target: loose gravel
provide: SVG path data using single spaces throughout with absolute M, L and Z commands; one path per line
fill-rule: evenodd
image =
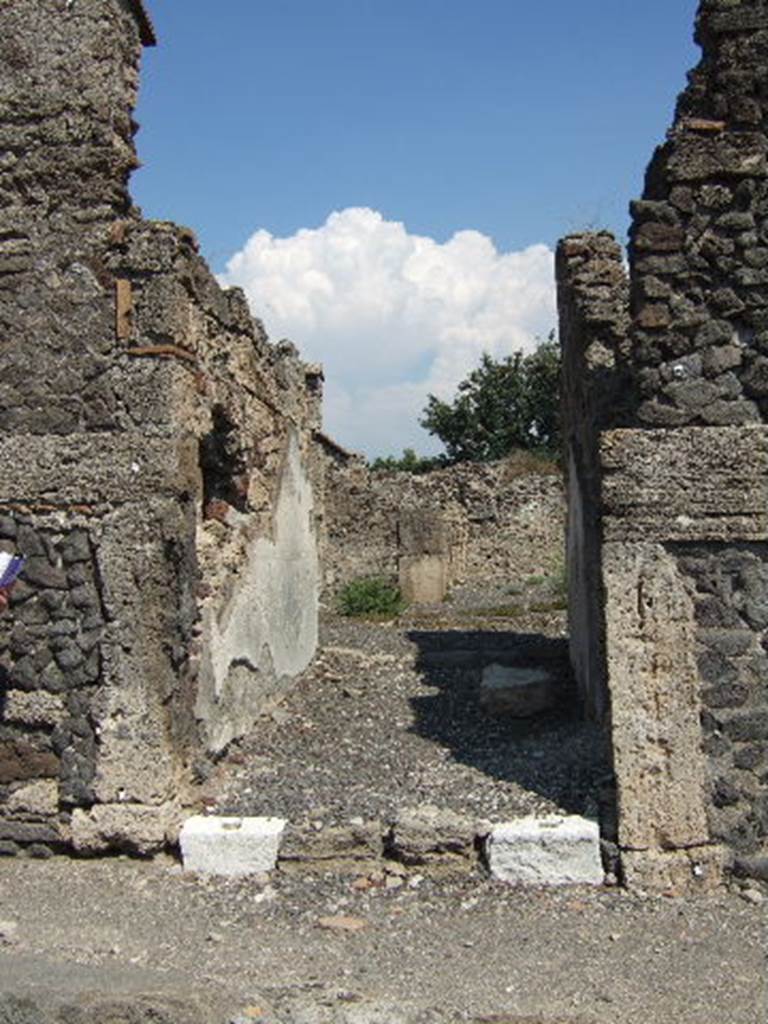
M 583 719 L 568 676 L 564 612 L 550 609 L 547 592 L 539 602 L 546 610 L 533 611 L 505 593 L 463 591 L 452 604 L 418 611 L 394 623 L 357 621 L 329 615 L 323 617 L 319 658 L 278 708 L 260 720 L 252 734 L 231 753 L 222 766 L 215 812 L 223 814 L 281 816 L 297 825 L 316 820 L 332 826 L 356 819 L 389 821 L 402 809 L 428 803 L 472 818 L 501 821 L 527 814 L 582 813 L 593 808 L 599 783 L 609 773 L 605 745 L 597 728 Z M 523 720 L 492 716 L 481 708 L 478 698 L 482 666 L 494 660 L 548 666 L 563 679 L 563 701 L 554 711 Z

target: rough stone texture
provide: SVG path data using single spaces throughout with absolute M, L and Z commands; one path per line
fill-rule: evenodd
M 19 786 L 12 790 L 7 803 L 7 808 L 10 814 L 14 814 L 44 818 L 50 818 L 58 812 L 58 787 L 56 782 L 52 780 L 41 780 Z
M 128 196 L 128 178 L 137 161 L 132 137 L 141 45 L 155 41 L 151 24 L 139 0 L 65 4 L 55 0 L 20 0 L 0 6 L 0 306 L 0 347 L 0 545 L 28 558 L 8 615 L 0 621 L 0 820 L 9 842 L 68 842 L 89 853 L 109 846 L 143 853 L 161 846 L 172 832 L 195 767 L 249 727 L 260 705 L 307 665 L 315 648 L 318 578 L 312 480 L 321 461 L 311 435 L 319 425 L 322 370 L 302 364 L 290 342 L 272 346 L 238 290 L 222 291 L 200 256 L 190 230 L 142 220 Z M 23 794 L 38 780 L 58 783 L 58 801 L 31 802 Z
M 588 438 L 587 487 L 577 459 L 571 475 L 571 520 L 587 539 L 585 560 L 570 558 L 578 576 L 571 593 L 592 594 L 590 610 L 572 623 L 581 634 L 571 644 L 576 672 L 600 682 L 604 670 L 609 700 L 594 705 L 611 731 L 619 798 L 619 835 L 626 883 L 640 888 L 681 891 L 713 884 L 736 857 L 755 865 L 768 848 L 764 790 L 768 741 L 768 694 L 764 683 L 768 594 L 768 461 L 766 423 L 768 416 L 768 141 L 765 130 L 768 35 L 768 4 L 763 0 L 701 0 L 696 33 L 704 55 L 678 102 L 674 126 L 649 165 L 643 198 L 632 205 L 628 326 L 616 318 L 620 285 L 608 305 L 622 387 L 622 400 L 604 409 L 600 379 L 583 355 L 597 336 L 601 316 L 577 322 L 572 309 L 601 307 L 607 295 L 604 284 L 586 274 L 606 236 L 580 236 L 562 242 L 558 265 L 566 375 L 566 436 Z
M 671 849 L 704 845 L 708 838 L 704 785 L 704 757 L 701 747 L 699 690 L 694 647 L 695 629 L 693 604 L 674 560 L 661 546 L 605 544 L 602 563 L 608 596 L 606 610 L 606 640 L 612 707 L 613 748 L 619 791 L 619 842 L 626 849 Z
M 562 480 L 555 468 L 529 464 L 522 453 L 496 463 L 459 465 L 423 475 L 370 471 L 362 461 L 324 440 L 319 442 L 324 460 L 321 504 L 325 515 L 322 542 L 324 600 L 331 605 L 340 589 L 351 580 L 372 575 L 398 580 L 411 601 L 430 603 L 441 600 L 452 585 L 470 582 L 514 582 L 528 575 L 563 572 L 564 498 Z
M 184 869 L 201 874 L 234 877 L 265 873 L 275 869 L 281 835 L 286 825 L 285 820 L 274 818 L 232 818 L 196 816 L 185 821 L 180 833 L 180 843 Z
M 552 816 L 543 818 L 530 817 L 493 826 L 487 841 L 487 856 L 492 877 L 513 884 L 533 884 L 551 886 L 583 884 L 600 885 L 604 879 L 600 853 L 600 835 L 597 823 L 578 816 L 560 818 Z
M 545 668 L 518 668 L 492 663 L 483 669 L 480 686 L 480 702 L 484 709 L 492 714 L 509 715 L 513 717 L 530 717 L 553 707 L 557 700 L 558 692 L 557 680 Z
M 603 527 L 606 541 L 686 541 L 765 540 L 768 536 L 768 427 L 759 425 L 747 427 L 709 427 L 649 430 L 627 429 L 604 432 L 601 439 Z
M 563 357 L 562 409 L 564 429 L 564 451 L 568 477 L 568 501 L 566 543 L 570 656 L 576 681 L 589 714 L 599 721 L 605 715 L 608 701 L 602 645 L 600 558 L 601 533 L 599 511 L 600 487 L 599 434 L 625 395 L 629 293 L 620 247 L 609 234 L 571 236 L 559 244 L 556 257 L 560 334 Z
M 456 874 L 470 871 L 476 861 L 475 847 L 476 823 L 448 809 L 426 804 L 400 811 L 391 830 L 387 849 L 391 856 L 409 866 L 422 866 L 429 869 L 430 873 Z
M 97 804 L 87 811 L 77 808 L 72 815 L 69 838 L 75 850 L 81 853 L 99 853 L 106 849 L 118 850 L 128 853 L 143 855 L 158 852 L 170 841 L 175 840 L 178 830 L 178 810 L 166 804 L 159 806 L 148 806 L 140 804 Z
M 358 874 L 380 868 L 384 850 L 384 827 L 380 821 L 362 821 L 345 826 L 329 827 L 322 826 L 317 828 L 311 824 L 305 827 L 288 825 L 280 844 L 279 863 L 280 871 L 312 871 L 323 872 L 332 871 L 336 874 Z
M 624 851 L 622 858 L 622 868 L 626 887 L 636 891 L 662 892 L 669 896 L 681 896 L 714 890 L 722 883 L 724 866 L 727 860 L 726 850 L 722 847 L 709 845 L 689 850 L 683 849 L 666 851 L 655 849 L 651 851 Z

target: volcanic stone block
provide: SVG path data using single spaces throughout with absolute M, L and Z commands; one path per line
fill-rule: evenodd
M 622 865 L 625 883 L 629 889 L 665 893 L 671 896 L 683 896 L 695 891 L 712 891 L 721 884 L 726 856 L 722 847 L 713 845 L 665 851 L 658 850 L 626 851 L 622 852 Z
M 66 709 L 61 696 L 40 690 L 34 691 L 8 690 L 5 694 L 5 702 L 3 712 L 3 717 L 6 722 L 22 723 L 32 727 L 54 727 L 60 724 L 66 717 Z
M 52 816 L 57 813 L 59 804 L 58 795 L 58 783 L 54 780 L 39 780 L 21 786 L 13 790 L 8 799 L 8 810 L 14 814 L 24 813 L 42 817 Z
M 483 670 L 480 692 L 480 702 L 484 709 L 493 714 L 504 714 L 519 718 L 529 717 L 547 710 L 557 702 L 557 682 L 551 673 L 542 668 L 522 667 L 508 667 L 494 662 Z
M 702 750 L 700 689 L 695 654 L 695 628 L 693 603 L 675 559 L 661 545 L 608 543 L 604 546 L 603 565 L 606 596 L 606 630 L 609 680 L 611 689 L 614 761 L 619 791 L 621 847 L 638 850 L 706 845 L 708 837 L 705 790 L 706 767 Z
M 389 851 L 392 856 L 408 865 L 435 869 L 440 873 L 464 872 L 470 869 L 475 859 L 474 842 L 477 829 L 475 823 L 448 809 L 439 808 L 429 803 L 413 808 L 405 809 L 399 812 L 393 826 L 389 842 Z
M 739 539 L 764 540 L 768 535 L 768 427 L 762 426 L 696 427 L 647 431 L 620 429 L 602 434 L 601 451 L 605 475 L 603 490 L 606 540 L 698 541 Z
M 383 854 L 383 826 L 379 820 L 316 830 L 311 827 L 300 828 L 288 826 L 280 844 L 280 862 L 281 870 L 288 868 L 358 874 L 367 869 L 372 870 L 377 867 Z
M 86 811 L 79 808 L 74 811 L 71 822 L 71 841 L 76 850 L 83 853 L 102 853 L 111 849 L 144 855 L 156 852 L 163 849 L 172 831 L 174 816 L 173 807 L 126 804 L 98 804 Z
M 582 884 L 599 885 L 604 881 L 600 852 L 600 835 L 597 823 L 579 816 L 538 818 L 530 816 L 515 821 L 494 825 L 487 841 L 487 855 L 492 877 L 508 883 L 554 886 Z
M 181 851 L 185 870 L 211 875 L 228 876 L 244 876 L 272 871 L 276 865 L 280 839 L 287 822 L 283 819 L 260 817 L 241 817 L 193 816 L 184 823 L 180 835 Z

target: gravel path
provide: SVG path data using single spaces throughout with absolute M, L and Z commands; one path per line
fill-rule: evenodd
M 420 610 L 394 624 L 363 622 L 327 615 L 322 623 L 320 656 L 283 703 L 228 757 L 223 766 L 216 813 L 276 815 L 300 824 L 319 819 L 324 824 L 343 824 L 353 819 L 390 821 L 398 810 L 427 803 L 471 817 L 499 821 L 530 813 L 564 812 L 581 814 L 593 804 L 598 782 L 608 773 L 603 742 L 596 728 L 583 720 L 569 684 L 563 611 L 548 608 L 552 601 L 539 600 L 546 610 L 530 611 L 520 597 L 488 592 L 459 592 L 453 604 Z M 563 700 L 556 710 L 525 721 L 493 716 L 480 707 L 478 696 L 482 666 L 494 661 L 548 667 L 563 680 Z

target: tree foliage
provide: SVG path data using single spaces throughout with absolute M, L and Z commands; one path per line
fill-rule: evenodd
M 520 351 L 497 361 L 485 352 L 479 366 L 460 383 L 453 402 L 445 402 L 430 394 L 420 424 L 443 442 L 449 462 L 495 460 L 503 457 L 516 448 L 556 452 L 560 437 L 560 350 L 553 333 L 529 355 Z
M 400 459 L 394 456 L 378 457 L 369 465 L 374 472 L 403 472 L 415 474 L 424 474 L 447 465 L 448 460 L 443 456 L 420 456 L 411 448 L 405 448 Z

